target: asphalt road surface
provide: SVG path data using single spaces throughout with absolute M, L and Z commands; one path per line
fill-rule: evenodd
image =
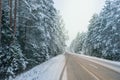
M 90 61 L 81 56 L 77 56 L 73 54 L 65 54 L 66 62 L 65 66 L 62 73 L 61 77 L 63 77 L 63 74 L 66 68 L 66 70 L 67 80 L 120 80 L 120 73 L 117 72 L 111 69 L 98 64 Z M 62 80 L 65 78 L 60 78 L 60 80 Z

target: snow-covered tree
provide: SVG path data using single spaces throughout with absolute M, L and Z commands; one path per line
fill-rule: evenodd
M 61 53 L 64 51 L 65 42 L 64 37 L 65 37 L 64 32 L 62 29 L 65 27 L 63 26 L 62 25 L 61 18 L 57 16 L 59 16 L 59 15 L 57 11 L 54 7 L 53 5 L 53 1 L 51 0 L 47 1 L 49 0 L 26 0 L 24 1 L 19 1 L 19 5 L 18 16 L 19 16 L 18 20 L 19 28 L 18 26 L 19 33 L 18 37 L 24 54 L 26 56 L 29 63 L 29 67 L 32 66 L 33 66 L 42 62 L 49 58 Z
M 120 48 L 120 41 L 119 43 L 120 37 L 120 27 L 119 29 L 120 23 L 120 13 L 119 15 L 120 9 L 120 0 L 109 0 L 111 1 L 106 1 L 106 4 L 102 12 L 101 11 L 101 15 L 100 15 L 102 19 L 106 21 L 106 23 L 105 27 L 102 27 L 102 31 L 101 35 L 103 35 L 102 37 L 103 39 L 102 44 L 104 44 L 104 49 L 102 51 L 103 57 L 108 58 L 106 59 L 120 60 L 120 51 L 119 46 Z
M 99 15 L 94 15 L 90 22 L 88 33 L 87 37 L 85 42 L 86 42 L 84 46 L 85 46 L 84 50 L 82 50 L 86 53 L 84 54 L 88 54 L 91 55 L 105 58 L 115 60 L 120 60 L 119 55 L 120 57 L 119 49 L 120 51 L 119 47 L 120 43 L 119 44 L 120 36 L 120 31 L 119 27 L 120 23 L 119 24 L 120 18 L 120 14 L 119 16 L 120 8 L 120 3 L 119 5 L 120 0 L 107 0 L 105 6 Z
M 13 77 L 18 74 L 25 70 L 27 70 L 47 60 L 48 59 L 64 52 L 65 42 L 66 39 L 64 33 L 65 33 L 64 26 L 62 19 L 59 14 L 57 10 L 55 9 L 53 5 L 55 3 L 51 0 L 2 0 L 2 21 L 1 40 L 2 44 L 0 44 L 0 79 L 4 78 L 8 78 Z M 0 27 L 1 29 L 1 24 Z
M 100 57 L 102 55 L 101 52 L 100 53 L 102 47 L 100 47 L 101 45 L 101 40 L 103 40 L 101 37 L 100 32 L 101 34 L 101 26 L 104 26 L 101 24 L 101 20 L 97 14 L 94 14 L 92 19 L 90 21 L 88 32 L 86 37 L 87 37 L 84 43 L 83 48 L 85 49 L 82 49 L 85 54 L 88 54 L 94 56 L 99 56 Z
M 21 51 L 20 46 L 17 41 L 17 40 L 14 35 L 14 30 L 13 30 L 11 26 L 10 28 L 9 20 L 10 20 L 8 15 L 9 11 L 7 8 L 7 4 L 6 6 L 6 8 L 4 4 L 3 4 L 4 6 L 2 8 L 2 18 L 1 23 L 2 21 L 1 25 L 2 23 L 1 36 L 1 44 L 0 59 L 0 79 L 3 79 L 4 80 L 4 78 L 9 79 L 7 78 L 13 77 L 22 70 L 24 70 L 26 67 L 26 63 L 28 62 L 26 62 L 24 57 Z
M 105 5 L 101 12 L 99 13 L 101 14 L 94 14 L 91 20 L 90 19 L 90 23 L 88 27 L 89 28 L 84 42 L 82 47 L 82 49 L 83 53 L 88 55 L 100 57 L 113 60 L 117 60 L 120 61 L 120 48 L 119 50 L 120 46 L 120 27 L 119 29 L 120 25 L 120 0 L 107 0 Z M 80 45 L 77 41 L 81 40 L 79 38 L 76 42 L 75 40 L 73 42 L 78 45 Z M 76 46 L 73 48 L 78 49 Z M 81 49 L 80 47 L 79 50 L 80 49 Z

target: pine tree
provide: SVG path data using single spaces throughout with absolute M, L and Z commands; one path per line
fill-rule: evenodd
M 57 11 L 54 7 L 53 5 L 53 1 L 52 0 L 46 1 L 48 0 L 34 0 L 28 1 L 30 0 L 22 1 L 19 0 L 18 13 L 19 18 L 18 21 L 19 27 L 18 32 L 19 30 L 19 36 L 18 34 L 19 41 L 23 51 L 23 53 L 26 57 L 29 63 L 28 66 L 29 67 L 31 68 L 32 67 L 43 62 L 51 57 L 52 57 L 61 53 L 64 52 L 63 48 L 64 50 L 63 44 L 65 45 L 64 35 L 63 35 L 62 31 L 63 31 L 61 26 L 62 26 L 59 19 Z M 39 5 L 36 7 L 34 6 Z M 64 40 L 63 42 L 61 41 Z
M 114 0 L 107 0 L 105 5 L 103 9 L 100 14 L 96 16 L 97 15 L 94 15 L 90 22 L 89 28 L 86 40 L 84 45 L 84 49 L 83 50 L 85 53 L 86 54 L 90 55 L 104 58 L 112 60 L 118 60 L 118 61 L 120 60 L 119 55 L 120 57 L 119 48 L 120 42 L 119 44 L 120 36 L 120 31 L 119 27 L 120 23 L 119 24 L 120 20 L 120 18 L 119 11 L 120 13 L 119 7 L 120 9 L 119 3 L 120 1 L 118 0 L 112 1 Z
M 1 40 L 2 46 L 2 51 L 0 53 L 0 73 L 1 77 L 0 78 L 4 80 L 5 79 L 7 79 L 11 77 L 15 77 L 15 75 L 22 71 L 26 68 L 26 63 L 28 62 L 26 62 L 24 57 L 20 48 L 20 46 L 17 41 L 16 37 L 14 37 L 14 35 L 13 31 L 15 31 L 10 26 L 9 19 L 10 21 L 9 17 L 8 13 L 9 15 L 9 10 L 6 8 L 8 8 L 5 2 L 5 5 L 3 2 L 4 6 L 3 4 L 2 17 L 2 32 L 1 30 L 2 34 Z
M 53 4 L 54 4 L 52 0 L 8 0 L 4 0 L 3 3 L 4 5 L 2 6 L 3 10 L 2 15 L 2 47 L 0 53 L 0 74 L 2 77 L 3 78 L 7 78 L 14 77 L 18 74 L 25 70 L 27 70 L 49 59 L 50 58 L 55 56 L 64 52 L 65 42 L 65 37 L 64 32 L 65 34 L 64 25 L 62 19 L 59 15 L 57 11 L 54 7 Z

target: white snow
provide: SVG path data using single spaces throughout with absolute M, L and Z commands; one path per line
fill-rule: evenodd
M 56 57 L 51 59 L 52 60 L 46 61 L 48 62 L 42 63 L 42 64 L 35 67 L 29 71 L 22 74 L 16 77 L 14 80 L 59 80 L 62 70 L 65 64 L 65 59 L 64 55 L 60 55 Z

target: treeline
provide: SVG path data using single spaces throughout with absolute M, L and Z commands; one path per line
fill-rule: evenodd
M 104 7 L 100 13 L 101 14 L 94 14 L 91 20 L 90 21 L 89 28 L 87 33 L 79 33 L 76 38 L 77 39 L 74 39 L 70 47 L 72 51 L 77 52 L 75 53 L 79 53 L 83 52 L 82 53 L 87 55 L 96 56 L 102 58 L 110 59 L 111 60 L 120 61 L 120 0 L 107 0 Z
M 7 80 L 14 77 L 24 71 L 30 69 L 35 66 L 47 60 L 52 57 L 57 55 L 63 53 L 66 45 L 65 44 L 66 36 L 65 34 L 64 23 L 61 16 L 60 16 L 58 11 L 54 8 L 54 2 L 51 0 L 0 0 L 0 80 Z

